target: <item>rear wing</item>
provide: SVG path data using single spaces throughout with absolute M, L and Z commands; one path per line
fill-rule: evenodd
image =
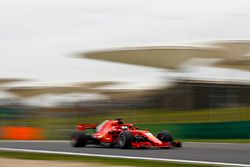
M 97 125 L 98 124 L 78 124 L 77 127 L 78 130 L 83 131 L 87 129 L 96 129 Z

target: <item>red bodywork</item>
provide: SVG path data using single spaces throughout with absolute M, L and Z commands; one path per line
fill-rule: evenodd
M 132 143 L 132 147 L 137 148 L 148 147 L 169 148 L 181 145 L 181 143 L 179 142 L 163 142 L 150 133 L 149 131 L 145 130 L 140 130 L 132 124 L 122 124 L 117 120 L 107 120 L 105 121 L 99 125 L 93 124 L 80 124 L 77 126 L 78 130 L 83 131 L 87 129 L 96 129 L 96 133 L 95 133 L 91 135 L 93 138 L 101 143 L 117 143 L 118 138 L 120 133 L 125 130 L 131 132 L 134 137 L 137 138 L 142 138 L 147 140 L 144 141 L 140 140 L 136 140 Z

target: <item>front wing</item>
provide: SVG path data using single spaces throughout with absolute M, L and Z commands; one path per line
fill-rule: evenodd
M 162 142 L 162 144 L 153 143 L 149 141 L 144 141 L 146 142 L 132 142 L 132 147 L 137 148 L 167 148 L 180 147 L 182 146 L 181 142 L 177 141 L 171 142 Z

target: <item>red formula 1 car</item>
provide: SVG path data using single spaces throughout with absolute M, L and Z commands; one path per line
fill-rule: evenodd
M 172 136 L 169 132 L 165 130 L 159 133 L 155 136 L 150 133 L 149 131 L 145 130 L 140 130 L 132 124 L 124 124 L 120 118 L 115 120 L 107 120 L 98 125 L 94 124 L 79 124 L 77 127 L 78 131 L 72 134 L 71 138 L 72 140 L 72 146 L 77 147 L 83 147 L 89 144 L 94 144 L 103 145 L 111 147 L 117 146 L 121 148 L 150 148 L 154 147 L 159 148 L 164 148 L 181 147 L 181 142 L 174 141 Z M 86 129 L 96 129 L 96 133 L 90 134 L 86 133 Z

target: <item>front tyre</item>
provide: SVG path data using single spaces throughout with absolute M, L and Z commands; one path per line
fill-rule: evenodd
M 86 145 L 88 141 L 88 137 L 85 133 L 81 132 L 76 132 L 72 134 L 71 137 L 71 145 L 74 147 L 82 147 L 86 146 Z
M 133 147 L 132 146 L 132 142 L 134 141 L 134 137 L 131 132 L 126 131 L 122 131 L 124 132 L 121 132 L 118 138 L 118 143 L 120 147 L 121 148 L 125 149 Z
M 173 138 L 172 134 L 168 131 L 165 130 L 163 131 L 159 133 L 158 133 L 156 137 L 161 141 L 166 142 L 173 142 Z

